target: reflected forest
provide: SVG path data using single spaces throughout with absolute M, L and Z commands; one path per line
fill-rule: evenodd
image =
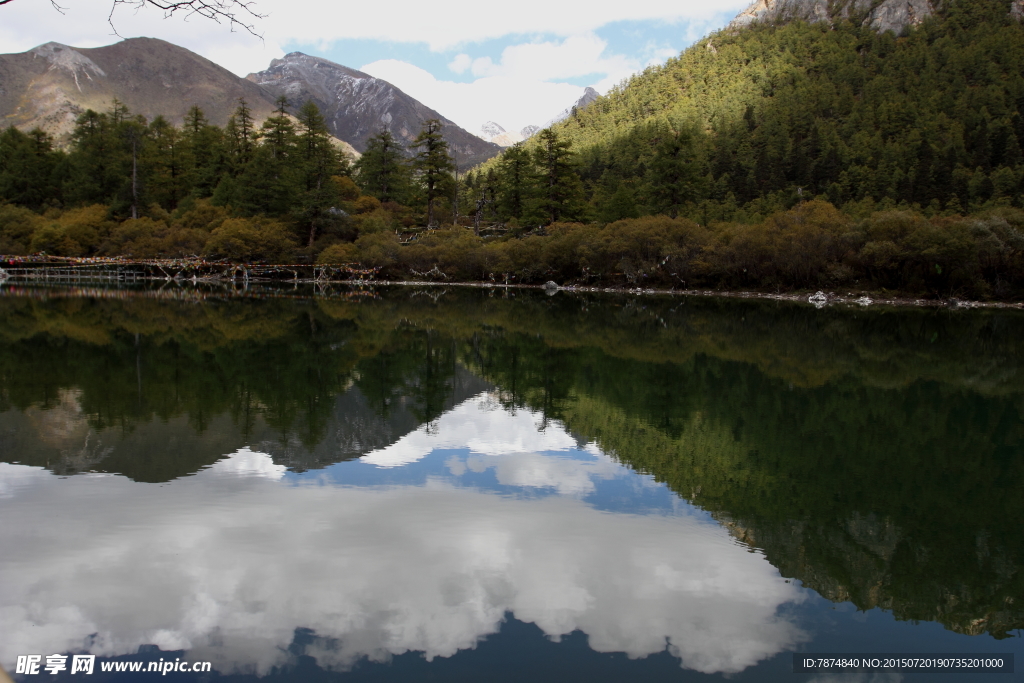
M 650 474 L 684 499 L 710 512 L 738 541 L 761 550 L 780 571 L 834 601 L 890 610 L 901 620 L 935 621 L 956 632 L 1004 637 L 1024 626 L 1024 543 L 1007 521 L 1024 517 L 1022 446 L 1024 316 L 1012 311 L 811 308 L 797 304 L 745 300 L 629 298 L 572 293 L 492 292 L 452 288 L 385 290 L 359 297 L 248 300 L 210 297 L 204 303 L 156 300 L 142 292 L 117 298 L 72 298 L 41 290 L 6 291 L 0 302 L 0 451 L 7 462 L 46 467 L 55 473 L 116 472 L 140 482 L 163 482 L 193 474 L 244 445 L 259 449 L 294 471 L 318 469 L 390 444 L 474 395 L 488 390 L 508 409 L 530 407 L 639 472 Z

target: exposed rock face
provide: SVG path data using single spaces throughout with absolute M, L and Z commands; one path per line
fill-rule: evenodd
M 568 118 L 576 111 L 581 110 L 598 99 L 599 93 L 591 87 L 586 87 L 583 95 L 571 106 L 562 111 L 554 118 L 545 124 L 545 128 Z
M 325 59 L 310 56 L 300 52 L 294 52 L 273 61 L 267 70 L 247 75 L 249 81 L 264 88 L 275 96 L 284 95 L 294 110 L 310 99 L 318 105 L 326 118 L 329 129 L 334 136 L 350 143 L 360 152 L 364 151 L 369 138 L 385 129 L 389 131 L 400 141 L 407 144 L 417 136 L 425 120 L 438 118 L 444 126 L 442 132 L 455 156 L 459 166 L 467 169 L 499 153 L 500 146 L 480 139 L 385 81 Z
M 268 92 L 189 50 L 153 38 L 133 38 L 108 46 L 89 49 L 75 48 L 55 43 L 47 43 L 24 53 L 0 55 L 0 127 L 15 125 L 24 131 L 39 126 L 62 143 L 67 141 L 79 115 L 87 109 L 107 111 L 116 97 L 135 114 L 141 114 L 150 119 L 160 115 L 179 126 L 191 105 L 199 105 L 213 124 L 224 125 L 241 98 L 245 98 L 258 121 L 273 112 L 273 98 Z
M 891 31 L 898 34 L 907 28 L 919 24 L 941 8 L 941 0 L 886 0 L 876 3 L 871 0 L 840 0 L 834 3 L 827 0 L 756 0 L 730 23 L 729 28 L 737 28 L 753 23 L 778 23 L 795 20 L 814 22 L 831 22 L 852 19 L 879 32 Z M 1013 0 L 1009 8 L 1010 15 L 1019 20 L 1024 14 L 1024 0 Z
M 520 134 L 524 140 L 529 138 L 541 130 L 540 126 L 534 125 L 528 125 L 521 130 Z

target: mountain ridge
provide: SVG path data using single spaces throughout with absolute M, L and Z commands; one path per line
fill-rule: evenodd
M 442 132 L 460 167 L 471 167 L 499 153 L 500 147 L 466 131 L 450 120 L 402 91 L 391 83 L 326 59 L 299 52 L 293 52 L 272 61 L 267 70 L 248 74 L 246 80 L 262 87 L 275 96 L 284 95 L 292 103 L 313 100 L 322 111 L 334 136 L 349 142 L 360 152 L 364 151 L 369 138 L 385 129 L 390 132 L 406 146 L 417 137 L 423 120 L 439 119 L 444 127 Z
M 107 111 L 116 98 L 132 112 L 152 120 L 160 115 L 178 127 L 193 104 L 200 107 L 212 125 L 224 126 L 244 98 L 257 125 L 275 112 L 277 95 L 287 95 L 292 112 L 310 99 L 317 103 L 328 121 L 329 131 L 353 157 L 364 150 L 367 138 L 387 128 L 406 145 L 414 139 L 426 119 L 438 118 L 445 126 L 444 134 L 461 167 L 474 165 L 499 153 L 501 148 L 461 129 L 447 118 L 383 80 L 325 59 L 296 52 L 272 61 L 268 69 L 242 78 L 192 51 L 158 38 L 132 38 L 99 48 L 80 48 L 49 42 L 22 53 L 0 54 L 0 128 L 14 126 L 25 131 L 38 127 L 52 136 L 60 147 L 69 144 L 78 117 L 87 110 Z

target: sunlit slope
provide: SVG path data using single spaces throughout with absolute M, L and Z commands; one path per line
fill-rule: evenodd
M 768 202 L 754 210 L 776 208 L 801 196 L 821 195 L 838 205 L 867 198 L 956 211 L 973 210 L 995 200 L 1019 201 L 1022 170 L 1021 138 L 1024 134 L 1024 30 L 1006 0 L 959 0 L 899 35 L 862 24 L 864 17 L 856 12 L 815 23 L 793 20 L 729 28 L 705 38 L 661 66 L 650 67 L 553 128 L 583 154 L 584 178 L 593 192 L 609 192 L 625 182 L 641 206 L 648 200 L 651 162 L 660 145 L 680 131 L 692 134 L 688 152 L 701 178 L 694 204 L 707 200 L 727 207 L 742 206 L 752 201 Z M 714 207 L 702 214 L 714 219 Z

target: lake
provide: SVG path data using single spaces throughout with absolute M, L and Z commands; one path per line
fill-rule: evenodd
M 80 680 L 76 655 L 95 668 L 89 680 L 157 680 L 149 662 L 180 681 L 871 681 L 932 680 L 928 672 L 794 673 L 794 655 L 956 654 L 1021 660 L 1024 595 L 1024 316 L 1017 311 L 826 306 L 777 301 L 461 288 L 385 288 L 321 292 L 295 287 L 235 291 L 169 286 L 160 289 L 0 288 L 0 634 L 0 663 L 18 680 Z M 1012 680 L 1013 675 L 964 668 L 941 672 L 941 681 Z

